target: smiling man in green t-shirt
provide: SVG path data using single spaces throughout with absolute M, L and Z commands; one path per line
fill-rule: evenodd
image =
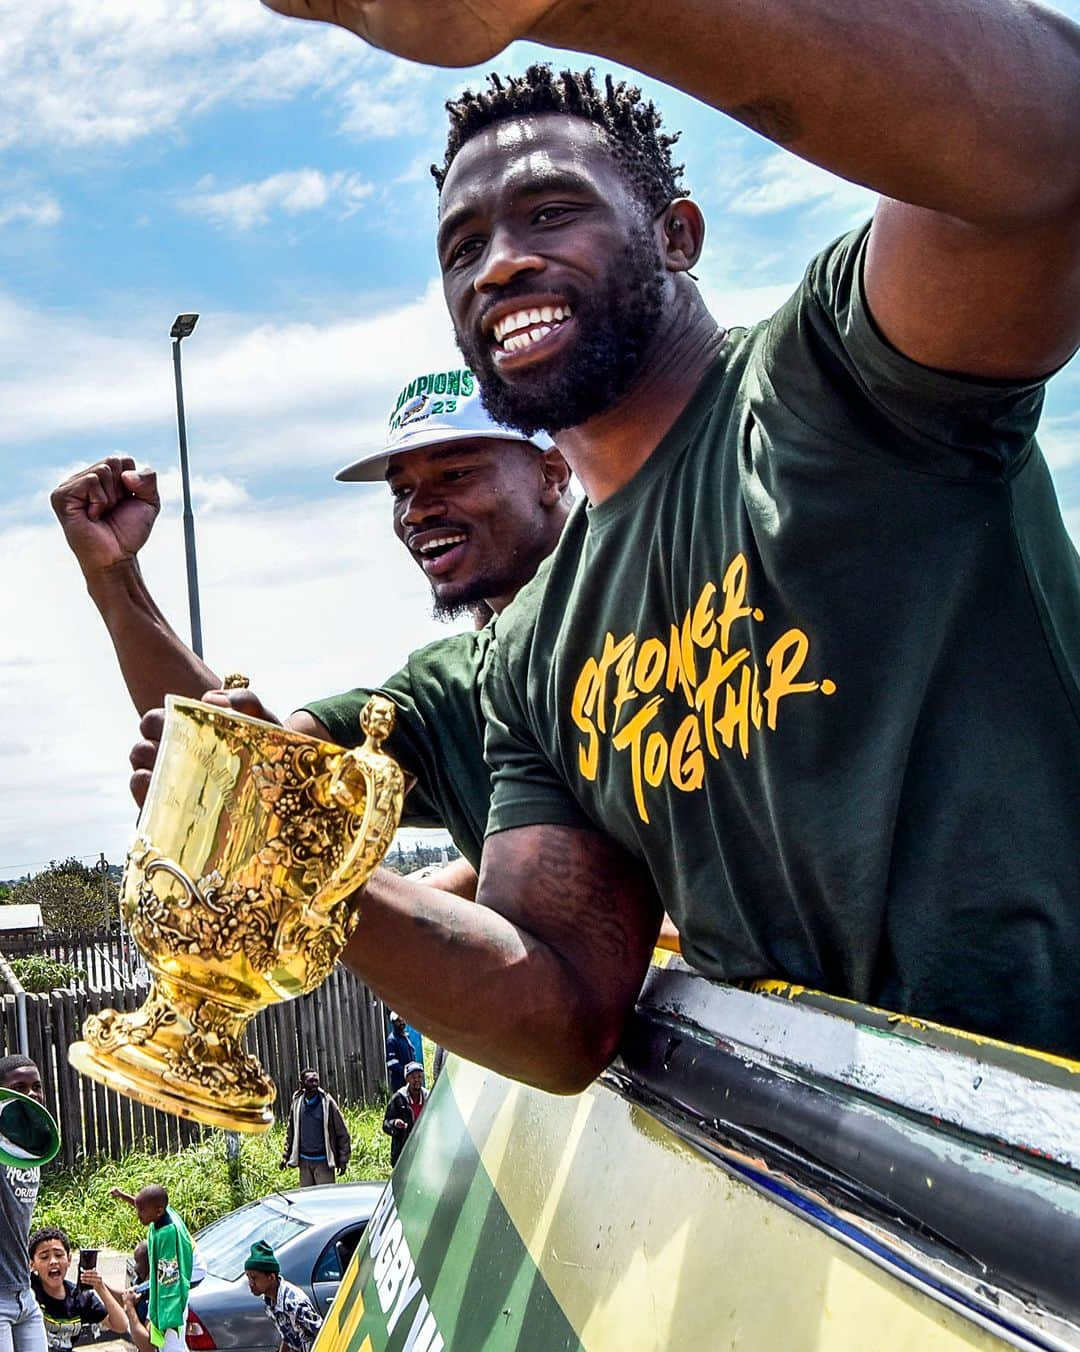
M 1034 435 L 1045 377 L 1069 358 L 1080 334 L 1080 164 L 1072 146 L 1080 113 L 1080 37 L 1062 15 L 996 0 L 968 9 L 933 0 L 868 7 L 856 0 L 617 6 L 526 0 L 448 10 L 427 0 L 269 0 L 279 11 L 340 22 L 401 56 L 470 65 L 522 37 L 615 59 L 690 91 L 804 157 L 883 194 L 872 224 L 821 253 L 790 303 L 757 328 L 726 333 L 709 314 L 689 274 L 702 253 L 703 217 L 684 192 L 656 111 L 625 87 L 535 68 L 455 101 L 440 183 L 438 250 L 447 301 L 462 349 L 500 421 L 553 431 L 587 493 L 549 567 L 500 620 L 485 689 L 494 793 L 477 900 L 471 909 L 409 889 L 369 897 L 358 933 L 362 970 L 408 1018 L 469 1057 L 557 1090 L 583 1086 L 612 1056 L 645 970 L 664 898 L 694 963 L 713 976 L 786 976 L 1016 1040 L 1080 1054 L 1080 919 L 1075 846 L 1080 830 L 1080 575 Z

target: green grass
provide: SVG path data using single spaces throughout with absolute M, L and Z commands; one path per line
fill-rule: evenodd
M 132 1207 L 108 1196 L 114 1185 L 132 1194 L 150 1183 L 161 1183 L 168 1189 L 171 1204 L 194 1232 L 244 1202 L 298 1184 L 297 1170 L 279 1170 L 285 1128 L 276 1126 L 264 1136 L 241 1135 L 240 1186 L 235 1194 L 231 1186 L 223 1131 L 208 1132 L 202 1141 L 175 1155 L 157 1155 L 150 1151 L 134 1151 L 122 1160 L 89 1162 L 72 1169 L 44 1169 L 33 1226 L 59 1226 L 68 1232 L 74 1244 L 130 1250 L 144 1233 Z M 344 1181 L 389 1178 L 389 1138 L 381 1132 L 382 1108 L 342 1109 L 353 1141 L 353 1155 Z

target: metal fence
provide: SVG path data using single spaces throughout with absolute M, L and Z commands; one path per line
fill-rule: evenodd
M 200 1136 L 199 1126 L 139 1105 L 100 1084 L 79 1076 L 67 1062 L 67 1047 L 80 1036 L 85 1017 L 106 1007 L 127 1011 L 139 1007 L 147 988 L 127 986 L 105 991 L 69 989 L 25 996 L 29 1054 L 41 1071 L 47 1103 L 62 1128 L 62 1163 L 73 1164 L 82 1159 L 120 1158 L 134 1148 L 147 1148 L 162 1153 L 174 1152 Z M 349 972 L 340 965 L 323 986 L 309 995 L 264 1010 L 249 1026 L 246 1042 L 278 1087 L 276 1114 L 283 1117 L 303 1066 L 315 1066 L 325 1087 L 345 1104 L 371 1104 L 385 1094 L 385 1012 L 382 1003 Z M 15 997 L 7 994 L 0 1010 L 0 1055 L 18 1050 Z

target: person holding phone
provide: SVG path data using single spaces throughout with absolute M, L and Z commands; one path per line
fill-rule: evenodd
M 128 1322 L 123 1309 L 97 1270 L 98 1249 L 82 1249 L 79 1254 L 77 1283 L 68 1280 L 72 1251 L 71 1239 L 62 1229 L 50 1227 L 36 1230 L 28 1242 L 31 1288 L 43 1315 L 49 1352 L 61 1352 L 96 1341 L 100 1326 L 112 1332 L 125 1334 L 128 1330 Z

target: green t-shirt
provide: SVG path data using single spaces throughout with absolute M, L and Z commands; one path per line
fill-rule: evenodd
M 395 728 L 384 747 L 416 781 L 406 797 L 403 825 L 446 828 L 464 857 L 478 870 L 490 795 L 490 778 L 483 754 L 483 722 L 479 697 L 480 674 L 492 633 L 490 625 L 478 631 L 469 631 L 440 639 L 412 653 L 404 668 L 375 689 L 393 700 L 397 710 Z M 310 713 L 322 721 L 336 742 L 350 748 L 362 740 L 358 715 L 374 690 L 361 688 L 304 706 Z
M 185 1224 L 170 1206 L 160 1221 L 150 1225 L 146 1235 L 150 1276 L 148 1299 L 148 1318 L 152 1345 L 161 1346 L 161 1335 L 172 1329 L 183 1330 L 193 1267 L 193 1245 Z
M 1080 569 L 1034 436 L 1043 385 L 977 381 L 932 371 L 904 358 L 875 331 L 862 291 L 866 229 L 838 241 L 813 262 L 798 292 L 769 322 L 730 334 L 721 356 L 667 436 L 633 479 L 597 509 L 577 508 L 549 565 L 500 618 L 483 688 L 493 789 L 488 833 L 536 823 L 599 827 L 647 865 L 692 964 L 715 979 L 781 978 L 1029 1045 L 1080 1054 Z

